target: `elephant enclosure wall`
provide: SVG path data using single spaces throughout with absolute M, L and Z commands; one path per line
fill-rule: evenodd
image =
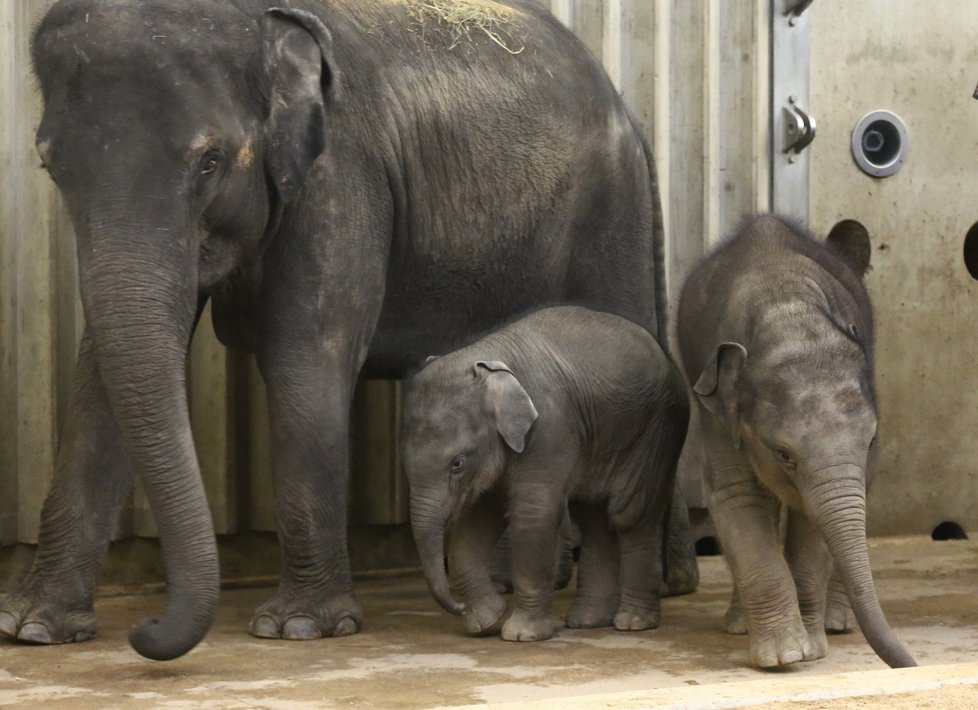
M 657 154 L 667 230 L 667 267 L 673 302 L 683 276 L 710 245 L 730 231 L 746 215 L 771 205 L 769 0 L 551 0 L 556 15 L 577 32 L 601 60 L 644 126 Z M 33 138 L 40 112 L 38 92 L 28 64 L 30 32 L 53 0 L 3 0 L 0 4 L 0 450 L 0 546 L 35 542 L 40 508 L 50 480 L 75 352 L 83 321 L 78 299 L 73 237 L 66 213 L 34 150 Z M 206 314 L 193 343 L 190 366 L 190 401 L 196 441 L 216 529 L 221 534 L 274 531 L 264 391 L 251 358 L 227 353 L 216 341 Z M 409 564 L 414 551 L 407 533 L 406 489 L 394 448 L 399 396 L 395 382 L 369 382 L 361 388 L 356 409 L 356 464 L 350 498 L 354 563 L 361 567 Z M 969 529 L 978 529 L 975 489 L 928 491 L 926 517 L 916 516 L 915 458 L 900 482 L 904 507 L 871 504 L 871 529 L 888 533 L 928 531 L 947 514 Z M 137 489 L 120 522 L 116 538 L 152 537 L 155 529 L 144 498 Z M 813 55 L 815 77 L 844 83 L 843 55 L 832 55 L 828 32 Z M 902 373 L 889 371 L 882 377 L 884 406 L 926 406 L 943 409 L 938 396 L 906 402 L 886 394 Z M 973 337 L 962 341 L 941 330 L 943 352 L 961 352 L 947 362 L 958 368 L 974 350 Z M 974 442 L 956 441 L 955 476 L 974 478 Z M 934 412 L 918 410 L 919 433 L 900 428 L 900 436 L 935 442 L 948 427 L 928 430 Z M 915 272 L 911 262 L 896 274 L 901 281 L 918 279 L 922 287 L 943 277 L 940 271 Z M 815 198 L 815 228 L 825 230 L 835 218 L 821 192 Z M 976 161 L 958 166 L 960 194 L 978 184 Z M 814 4 L 816 35 L 843 11 Z M 690 504 L 700 506 L 695 457 L 686 463 Z M 914 229 L 917 251 L 941 243 L 935 229 Z M 911 206 L 895 198 L 886 229 L 895 230 Z M 978 424 L 978 408 L 962 411 L 955 433 Z M 887 451 L 887 468 L 900 469 L 904 464 L 895 441 Z M 943 224 L 942 205 L 936 200 L 926 206 L 933 224 Z M 881 327 L 885 348 L 900 347 L 886 322 Z M 970 133 L 956 155 L 978 155 Z M 964 324 L 968 299 L 960 296 L 953 305 Z M 876 298 L 916 298 L 878 287 Z M 889 3 L 874 0 L 866 4 L 885 13 Z M 871 286 L 885 278 L 882 264 L 872 277 Z M 910 366 L 882 355 L 881 365 Z M 879 66 L 863 63 L 863 74 L 882 71 Z M 0 563 L 13 555 L 10 547 L 0 551 Z M 973 387 L 962 370 L 960 388 Z M 978 79 L 978 60 L 968 65 Z M 950 503 L 967 499 L 970 509 Z M 923 14 L 932 4 L 916 2 Z M 898 199 L 913 202 L 912 190 Z M 866 199 L 881 201 L 870 189 Z M 820 139 L 811 148 L 819 157 Z M 964 3 L 950 3 L 965 13 Z

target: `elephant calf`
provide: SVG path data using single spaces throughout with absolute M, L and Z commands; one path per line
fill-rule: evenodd
M 750 221 L 736 237 L 712 254 L 692 273 L 684 287 L 679 306 L 678 333 L 683 366 L 695 393 L 703 442 L 708 503 L 743 605 L 754 664 L 766 668 L 824 656 L 826 591 L 833 560 L 850 596 L 857 621 L 874 651 L 893 668 L 916 664 L 888 627 L 874 589 L 865 536 L 865 489 L 877 430 L 871 305 L 860 278 L 839 255 L 775 216 L 762 216 Z M 788 507 L 787 543 L 782 545 L 779 530 L 781 503 Z
M 617 316 L 569 306 L 539 310 L 450 355 L 431 359 L 406 388 L 402 442 L 404 464 L 410 482 L 412 526 L 431 591 L 444 609 L 464 616 L 469 632 L 492 629 L 507 608 L 491 582 L 488 564 L 494 545 L 508 522 L 512 545 L 511 562 L 516 608 L 501 630 L 504 640 L 539 641 L 553 636 L 552 604 L 558 532 L 567 502 L 582 535 L 576 598 L 565 620 L 569 627 L 611 626 L 624 630 L 642 630 L 658 626 L 663 527 L 688 422 L 688 402 L 681 376 L 653 337 L 644 328 Z M 446 530 L 451 577 L 465 604 L 453 600 L 444 566 Z

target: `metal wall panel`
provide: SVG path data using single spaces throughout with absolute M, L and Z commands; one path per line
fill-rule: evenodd
M 601 59 L 644 127 L 657 153 L 667 232 L 667 275 L 674 297 L 682 278 L 704 250 L 753 209 L 767 207 L 767 1 L 733 2 L 722 0 L 554 0 L 548 5 Z M 54 187 L 39 166 L 32 142 L 39 115 L 39 100 L 28 67 L 28 34 L 53 0 L 2 0 L 0 8 L 0 369 L 0 544 L 35 541 L 41 503 L 49 482 L 82 319 L 78 296 L 72 231 Z M 251 359 L 226 353 L 215 339 L 206 314 L 192 346 L 189 383 L 195 438 L 217 531 L 275 530 L 264 389 Z M 356 446 L 350 522 L 392 524 L 406 521 L 406 494 L 395 451 L 390 446 L 397 428 L 397 386 L 381 382 L 362 385 L 355 411 Z M 138 491 L 121 519 L 117 536 L 150 535 L 155 531 L 144 499 Z

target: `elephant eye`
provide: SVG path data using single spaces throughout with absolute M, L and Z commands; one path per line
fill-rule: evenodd
M 202 176 L 210 176 L 217 172 L 221 165 L 222 155 L 217 151 L 210 151 L 204 155 L 199 165 L 199 174 Z
M 214 173 L 217 169 L 219 165 L 219 160 L 215 157 L 210 157 L 205 160 L 201 167 L 200 172 L 203 175 L 208 175 Z
M 451 474 L 456 475 L 461 474 L 465 469 L 465 459 L 464 455 L 459 455 L 452 459 L 450 466 L 450 470 Z
M 794 469 L 797 465 L 795 460 L 791 453 L 786 449 L 781 447 L 775 448 L 775 453 L 779 461 L 785 468 Z

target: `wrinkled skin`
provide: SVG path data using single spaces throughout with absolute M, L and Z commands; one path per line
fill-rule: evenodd
M 443 352 L 533 306 L 569 300 L 620 313 L 657 332 L 662 329 L 662 232 L 652 156 L 602 69 L 577 40 L 532 1 L 516 0 L 500 19 L 506 32 L 526 50 L 512 55 L 477 28 L 460 35 L 414 2 L 296 1 L 293 9 L 273 10 L 263 0 L 61 0 L 45 15 L 31 47 L 46 110 L 37 132 L 37 150 L 70 209 L 77 239 L 81 294 L 87 323 L 51 491 L 44 506 L 36 564 L 26 580 L 0 604 L 0 631 L 29 642 L 56 643 L 89 638 L 96 632 L 92 598 L 100 560 L 135 471 L 142 477 L 162 540 L 169 582 L 166 615 L 135 627 L 133 647 L 149 658 L 175 658 L 200 641 L 214 618 L 219 590 L 216 546 L 189 424 L 184 367 L 188 345 L 202 307 L 212 302 L 215 328 L 223 343 L 254 352 L 269 393 L 278 530 L 284 556 L 279 589 L 256 613 L 249 627 L 255 636 L 306 639 L 357 632 L 363 619 L 353 594 L 346 542 L 349 410 L 356 376 L 403 376 L 431 352 Z M 689 560 L 671 568 L 684 580 Z
M 766 216 L 752 219 L 737 236 L 706 259 L 690 276 L 681 295 L 678 324 L 682 361 L 700 411 L 709 506 L 742 603 L 754 665 L 767 668 L 818 658 L 826 654 L 826 595 L 833 561 L 848 593 L 857 621 L 875 652 L 893 668 L 916 665 L 886 623 L 874 589 L 865 537 L 865 495 L 877 425 L 872 348 L 872 314 L 867 294 L 857 275 L 841 257 L 776 217 Z M 785 544 L 780 535 L 782 503 L 788 508 Z
M 566 504 L 582 535 L 577 594 L 565 620 L 569 627 L 614 626 L 621 630 L 642 630 L 658 626 L 663 532 L 688 419 L 688 403 L 680 375 L 651 335 L 641 327 L 618 317 L 573 306 L 539 310 L 467 347 L 430 361 L 410 382 L 405 397 L 402 456 L 410 484 L 412 526 L 431 591 L 443 609 L 463 615 L 469 632 L 490 632 L 507 609 L 490 578 L 490 558 L 504 525 L 508 523 L 515 608 L 501 629 L 503 639 L 534 642 L 552 637 L 554 629 L 551 613 L 559 535 Z M 452 598 L 444 565 L 446 532 L 448 537 L 448 569 L 464 603 Z

